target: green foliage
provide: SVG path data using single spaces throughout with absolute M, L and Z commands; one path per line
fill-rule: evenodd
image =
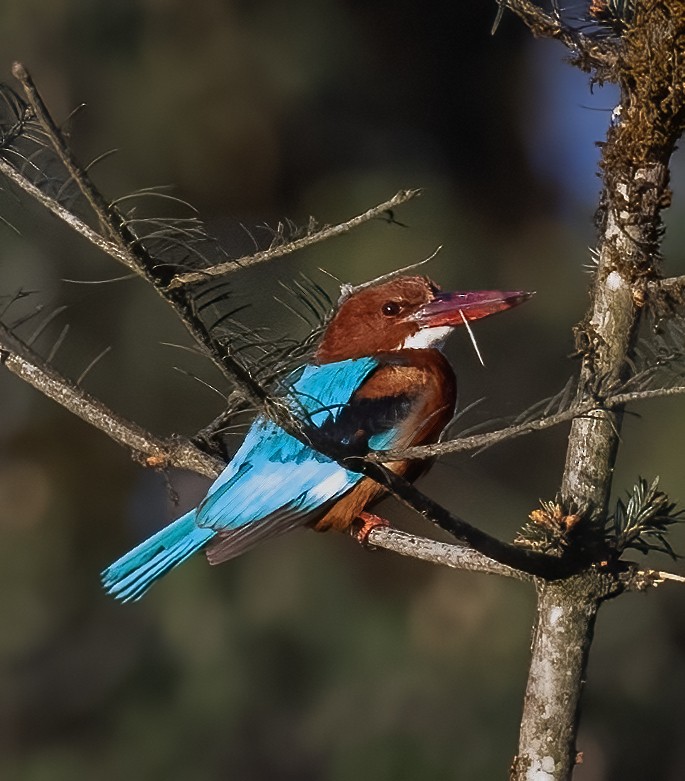
M 639 478 L 625 504 L 621 498 L 617 501 L 615 513 L 607 519 L 606 537 L 611 547 L 620 554 L 630 547 L 646 554 L 651 551 L 658 551 L 678 558 L 668 540 L 670 527 L 684 520 L 683 511 L 676 509 L 676 503 L 671 502 L 667 494 L 658 489 L 659 479 L 657 476 L 650 485 L 644 478 Z

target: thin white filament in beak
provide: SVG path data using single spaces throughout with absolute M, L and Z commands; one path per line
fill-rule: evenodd
M 484 368 L 485 364 L 478 346 L 472 329 L 469 324 L 468 320 L 465 316 L 462 310 L 460 308 L 459 312 L 462 318 L 465 327 L 468 333 L 479 361 Z

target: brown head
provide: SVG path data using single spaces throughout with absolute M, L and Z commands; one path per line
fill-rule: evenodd
M 480 319 L 515 306 L 528 299 L 532 294 L 524 292 L 480 291 L 442 293 L 437 285 L 426 276 L 401 276 L 375 286 L 362 287 L 342 296 L 337 311 L 328 326 L 316 354 L 316 361 L 323 363 L 361 357 L 401 349 L 423 349 L 436 346 L 445 339 L 451 329 L 468 321 Z

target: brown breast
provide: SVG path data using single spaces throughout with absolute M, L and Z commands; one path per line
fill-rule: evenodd
M 401 448 L 436 442 L 445 427 L 453 417 L 456 400 L 456 380 L 450 364 L 438 350 L 400 350 L 378 358 L 383 362 L 351 399 L 352 405 L 357 399 L 387 397 L 391 395 L 405 395 L 410 391 L 413 402 L 399 438 L 395 446 Z M 344 530 L 352 524 L 361 511 L 384 493 L 384 489 L 371 479 L 365 478 L 312 525 L 318 532 L 329 529 Z M 413 481 L 430 466 L 430 461 L 412 462 L 406 461 L 388 462 L 387 467 Z

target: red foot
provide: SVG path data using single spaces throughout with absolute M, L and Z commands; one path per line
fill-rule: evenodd
M 391 525 L 389 521 L 377 515 L 366 512 L 361 512 L 352 527 L 351 532 L 360 544 L 366 545 L 369 535 L 373 529 L 380 527 L 387 527 Z

